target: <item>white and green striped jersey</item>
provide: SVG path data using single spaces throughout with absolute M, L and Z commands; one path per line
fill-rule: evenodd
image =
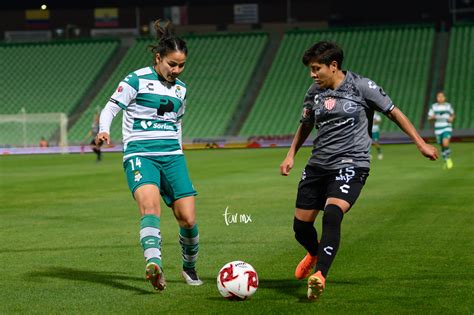
M 123 111 L 123 118 L 122 127 L 124 160 L 132 156 L 143 155 L 153 156 L 182 154 L 181 131 L 181 120 L 185 111 L 186 85 L 180 80 L 171 83 L 159 76 L 153 67 L 146 67 L 133 72 L 123 79 L 109 101 L 119 106 Z
M 373 120 L 372 131 L 373 133 L 378 132 L 380 132 L 380 128 L 381 118 L 382 120 L 381 115 L 376 112 L 374 112 Z
M 452 132 L 452 124 L 448 120 L 450 116 L 454 115 L 454 111 L 450 103 L 445 103 L 441 104 L 437 103 L 433 103 L 428 113 L 428 117 L 434 117 L 435 119 L 434 125 L 435 131 L 435 135 L 439 135 L 445 132 Z

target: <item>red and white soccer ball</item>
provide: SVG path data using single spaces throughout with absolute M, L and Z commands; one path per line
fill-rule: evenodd
M 226 264 L 220 269 L 217 279 L 217 286 L 220 293 L 225 299 L 240 300 L 245 300 L 255 293 L 258 287 L 258 276 L 254 268 L 248 263 L 241 261 L 233 261 Z

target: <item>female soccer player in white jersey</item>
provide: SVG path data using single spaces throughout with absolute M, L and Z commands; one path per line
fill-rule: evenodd
M 431 105 L 430 109 L 428 113 L 428 119 L 434 122 L 434 130 L 437 142 L 441 146 L 442 156 L 444 160 L 444 169 L 450 169 L 454 166 L 451 157 L 451 150 L 449 147 L 452 131 L 452 124 L 455 118 L 455 114 L 452 105 L 446 101 L 446 97 L 443 91 L 437 92 L 436 98 L 437 102 Z
M 370 133 L 374 110 L 382 112 L 398 125 L 415 143 L 419 151 L 431 160 L 437 160 L 437 149 L 425 143 L 406 116 L 394 105 L 383 89 L 370 80 L 350 71 L 342 71 L 343 51 L 337 44 L 324 41 L 315 44 L 305 52 L 302 60 L 305 66 L 309 67 L 310 75 L 315 82 L 311 85 L 305 97 L 301 122 L 288 153 L 280 167 L 281 174 L 287 176 L 293 166 L 296 153 L 314 128 L 318 129 L 314 144 L 314 150 L 303 172 L 298 188 L 294 221 L 294 229 L 296 240 L 307 250 L 307 254 L 295 269 L 296 279 L 303 279 L 309 276 L 307 296 L 310 300 L 317 300 L 325 288 L 325 279 L 339 247 L 341 223 L 344 215 L 356 201 L 369 174 L 371 137 Z M 322 234 L 319 245 L 314 223 L 316 217 L 321 210 L 325 210 L 322 220 Z
M 182 39 L 171 35 L 168 28 L 169 22 L 161 27 L 159 19 L 155 24 L 159 41 L 157 45 L 150 47 L 153 54 L 154 65 L 134 71 L 124 78 L 102 111 L 100 117 L 100 128 L 96 141 L 110 142 L 109 130 L 112 120 L 120 110 L 124 110 L 122 128 L 124 152 L 123 165 L 129 187 L 138 206 L 141 215 L 140 228 L 140 239 L 146 262 L 146 277 L 156 290 L 163 290 L 166 285 L 164 277 L 161 250 L 160 215 L 160 194 L 167 205 L 172 209 L 180 227 L 179 232 L 179 242 L 182 248 L 183 266 L 182 276 L 189 285 L 201 285 L 202 281 L 197 276 L 195 268 L 198 252 L 199 235 L 195 215 L 195 199 L 196 192 L 191 182 L 182 149 L 181 136 L 181 121 L 185 111 L 187 87 L 178 77 L 184 69 L 188 52 L 186 44 Z

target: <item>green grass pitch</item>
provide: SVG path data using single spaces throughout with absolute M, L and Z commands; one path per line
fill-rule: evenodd
M 473 225 L 474 183 L 474 144 L 452 144 L 454 168 L 449 171 L 442 170 L 442 161 L 431 162 L 421 156 L 413 145 L 384 145 L 384 161 L 374 160 L 369 178 L 359 200 L 343 221 L 341 246 L 328 278 L 326 290 L 318 303 L 309 303 L 306 299 L 305 282 L 293 279 L 294 268 L 305 253 L 293 237 L 292 226 L 296 186 L 311 149 L 305 147 L 299 152 L 295 167 L 289 177 L 279 176 L 279 165 L 286 153 L 287 149 L 218 150 L 187 151 L 186 155 L 193 183 L 198 191 L 197 214 L 201 237 L 198 271 L 205 283 L 202 287 L 191 287 L 184 284 L 180 274 L 181 263 L 177 224 L 169 208 L 162 209 L 163 262 L 169 288 L 157 294 L 144 279 L 144 262 L 138 239 L 139 213 L 126 185 L 119 154 L 105 154 L 103 162 L 95 163 L 95 155 L 0 156 L 0 314 L 19 313 L 144 314 L 161 313 L 188 314 L 271 314 L 284 313 L 401 314 L 472 314 L 474 310 L 474 230 Z M 258 272 L 260 285 L 255 295 L 245 302 L 232 302 L 221 298 L 216 287 L 217 272 L 226 262 L 242 259 L 253 265 Z M 229 213 L 250 216 L 251 221 L 226 224 L 224 214 L 226 207 Z M 317 228 L 321 236 L 320 222 L 318 217 Z

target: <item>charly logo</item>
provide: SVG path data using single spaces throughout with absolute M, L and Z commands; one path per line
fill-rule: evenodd
M 317 104 L 319 103 L 319 94 L 315 94 L 314 99 L 314 103 Z
M 327 255 L 332 256 L 332 252 L 334 249 L 334 248 L 330 246 L 326 246 L 328 247 L 323 248 L 324 251 Z
M 151 82 L 146 85 L 146 86 L 149 91 L 154 91 L 154 84 Z

